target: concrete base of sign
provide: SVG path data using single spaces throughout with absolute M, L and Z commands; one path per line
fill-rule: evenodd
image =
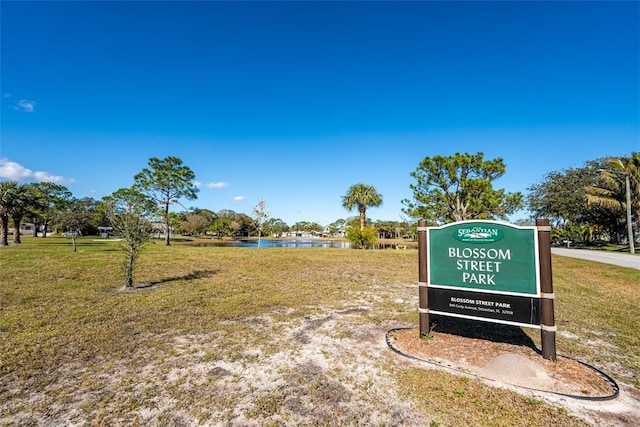
M 541 362 L 537 362 L 520 354 L 510 353 L 502 353 L 489 361 L 485 366 L 478 369 L 478 374 L 489 379 L 511 384 L 519 386 L 546 390 L 554 379 L 549 376 Z

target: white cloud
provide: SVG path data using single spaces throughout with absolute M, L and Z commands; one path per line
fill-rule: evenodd
M 0 178 L 4 178 L 17 181 L 32 180 L 43 182 L 64 183 L 72 183 L 76 181 L 72 179 L 67 179 L 61 176 L 56 176 L 44 171 L 38 171 L 34 172 L 31 170 L 26 168 L 21 165 L 6 158 L 0 158 Z
M 4 98 L 10 98 L 12 95 L 10 93 L 6 93 L 2 96 L 4 96 Z
M 33 101 L 22 99 L 18 101 L 18 102 L 14 107 L 15 110 L 25 112 L 33 112 L 37 103 Z
M 27 169 L 15 162 L 10 161 L 3 157 L 0 161 L 0 178 L 5 178 L 18 181 L 27 179 L 33 177 L 33 173 L 31 170 Z
M 47 172 L 41 171 L 37 171 L 33 173 L 33 177 L 38 181 L 42 182 L 46 182 L 61 183 L 67 181 L 61 176 L 59 176 L 53 175 Z
M 224 182 L 210 182 L 212 183 L 207 183 L 206 186 L 208 188 L 215 189 L 219 189 L 224 188 L 229 186 L 231 184 Z
M 200 188 L 202 184 L 200 181 L 194 181 L 193 185 L 197 188 Z
M 242 196 L 235 196 L 233 199 L 234 204 L 237 204 L 242 202 L 246 200 L 246 197 Z

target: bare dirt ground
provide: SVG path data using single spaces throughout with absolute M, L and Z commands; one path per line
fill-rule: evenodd
M 56 403 L 42 402 L 47 409 L 40 414 L 24 413 L 8 418 L 0 418 L 0 425 L 127 425 L 180 426 L 199 425 L 218 426 L 322 425 L 318 420 L 331 420 L 331 425 L 359 425 L 360 420 L 367 420 L 367 425 L 412 426 L 429 426 L 430 420 L 410 402 L 399 396 L 397 380 L 389 375 L 388 367 L 413 365 L 426 369 L 442 369 L 458 375 L 475 376 L 495 387 L 507 388 L 566 408 L 573 414 L 595 426 L 640 426 L 640 392 L 625 386 L 614 400 L 588 401 L 551 393 L 557 392 L 582 396 L 609 396 L 613 390 L 607 381 L 576 361 L 560 357 L 556 363 L 545 361 L 533 349 L 501 343 L 480 342 L 464 337 L 435 333 L 430 340 L 421 339 L 415 329 L 397 330 L 398 325 L 352 322 L 362 314 L 360 307 L 337 311 L 330 311 L 292 323 L 264 316 L 228 323 L 229 334 L 156 337 L 173 340 L 174 353 L 159 357 L 150 349 L 132 351 L 132 360 L 146 361 L 142 369 L 102 360 L 93 367 L 68 366 L 65 372 L 58 372 L 60 380 L 33 394 L 32 399 L 41 399 L 45 396 L 57 396 Z M 144 404 L 123 417 L 109 416 L 120 399 L 126 399 L 145 395 Z M 274 336 L 271 346 L 251 344 L 253 334 Z M 221 358 L 210 352 L 212 348 L 225 348 L 225 353 L 234 356 Z M 198 402 L 202 395 L 212 396 L 204 407 Z M 90 375 L 94 368 L 101 373 L 97 376 Z M 500 370 L 491 364 L 498 361 Z M 500 377 L 501 369 L 507 376 Z
M 282 323 L 270 315 L 227 322 L 223 326 L 229 332 L 187 336 L 168 333 L 155 339 L 172 341 L 174 351 L 160 356 L 151 348 L 132 349 L 130 365 L 121 361 L 97 360 L 90 364 L 69 365 L 57 374 L 58 380 L 26 397 L 25 402 L 13 401 L 18 405 L 40 401 L 41 411 L 22 412 L 9 417 L 0 416 L 0 426 L 79 426 L 83 425 L 124 426 L 138 425 L 151 426 L 282 426 L 361 425 L 420 426 L 429 425 L 430 419 L 397 393 L 398 385 L 385 366 L 407 363 L 388 348 L 385 341 L 386 326 L 353 326 L 352 320 L 361 310 L 354 308 Z M 122 406 L 142 398 L 144 404 L 134 406 L 123 415 Z M 207 403 L 200 402 L 207 395 Z
M 387 322 L 372 310 L 380 296 L 371 292 L 356 305 L 351 300 L 339 309 L 314 308 L 314 315 L 294 316 L 294 310 L 221 322 L 218 328 L 210 333 L 185 335 L 172 331 L 157 335 L 140 336 L 141 345 L 131 350 L 128 360 L 99 359 L 78 361 L 51 372 L 54 379 L 42 386 L 33 384 L 29 391 L 10 401 L 14 407 L 30 408 L 2 415 L 8 408 L 0 407 L 0 425 L 14 426 L 199 426 L 315 426 L 328 425 L 405 426 L 429 426 L 435 417 L 401 394 L 399 381 L 392 373 L 395 368 L 412 367 L 428 370 L 439 370 L 480 379 L 493 387 L 508 389 L 563 408 L 592 426 L 640 426 L 640 391 L 620 383 L 620 395 L 610 400 L 590 401 L 554 393 L 584 396 L 606 397 L 612 393 L 611 385 L 591 370 L 573 360 L 560 357 L 557 363 L 547 362 L 531 347 L 434 332 L 430 340 L 421 339 L 412 325 Z M 19 385 L 4 377 L 0 391 L 13 394 Z M 416 295 L 397 301 L 400 307 L 416 307 Z M 407 283 L 407 291 L 413 293 L 414 286 Z

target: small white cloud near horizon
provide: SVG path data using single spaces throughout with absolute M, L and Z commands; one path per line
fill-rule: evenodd
M 24 112 L 28 112 L 30 113 L 34 111 L 37 104 L 35 101 L 25 100 L 26 99 L 22 99 L 18 101 L 18 102 L 14 107 L 15 110 Z
M 242 196 L 235 196 L 233 199 L 233 203 L 236 204 L 238 204 L 246 200 L 246 197 Z
M 0 158 L 0 178 L 4 178 L 17 181 L 32 180 L 43 182 L 51 182 L 59 184 L 66 183 L 74 183 L 75 179 L 68 179 L 61 176 L 56 176 L 44 171 L 38 171 L 34 172 L 31 170 L 26 168 L 21 165 L 6 158 Z
M 206 186 L 207 188 L 216 189 L 220 189 L 228 187 L 231 184 L 224 182 L 209 182 L 211 183 L 207 183 Z

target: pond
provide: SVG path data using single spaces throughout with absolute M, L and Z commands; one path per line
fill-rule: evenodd
M 260 248 L 350 248 L 351 246 L 350 242 L 341 241 L 309 240 L 298 239 L 294 240 L 266 239 L 261 239 L 260 244 Z M 258 247 L 258 241 L 252 239 L 250 240 L 221 241 L 199 242 L 195 244 L 196 246 L 207 247 Z
M 312 239 L 298 239 L 292 240 L 270 239 L 261 239 L 260 244 L 260 248 L 332 248 L 347 249 L 352 248 L 351 243 L 346 241 L 316 240 Z M 193 246 L 208 247 L 258 247 L 258 240 L 250 239 L 252 240 L 220 241 L 202 242 L 194 243 Z M 374 249 L 396 249 L 397 244 L 382 243 L 374 244 Z M 400 249 L 412 249 L 412 246 L 405 246 L 401 245 Z

